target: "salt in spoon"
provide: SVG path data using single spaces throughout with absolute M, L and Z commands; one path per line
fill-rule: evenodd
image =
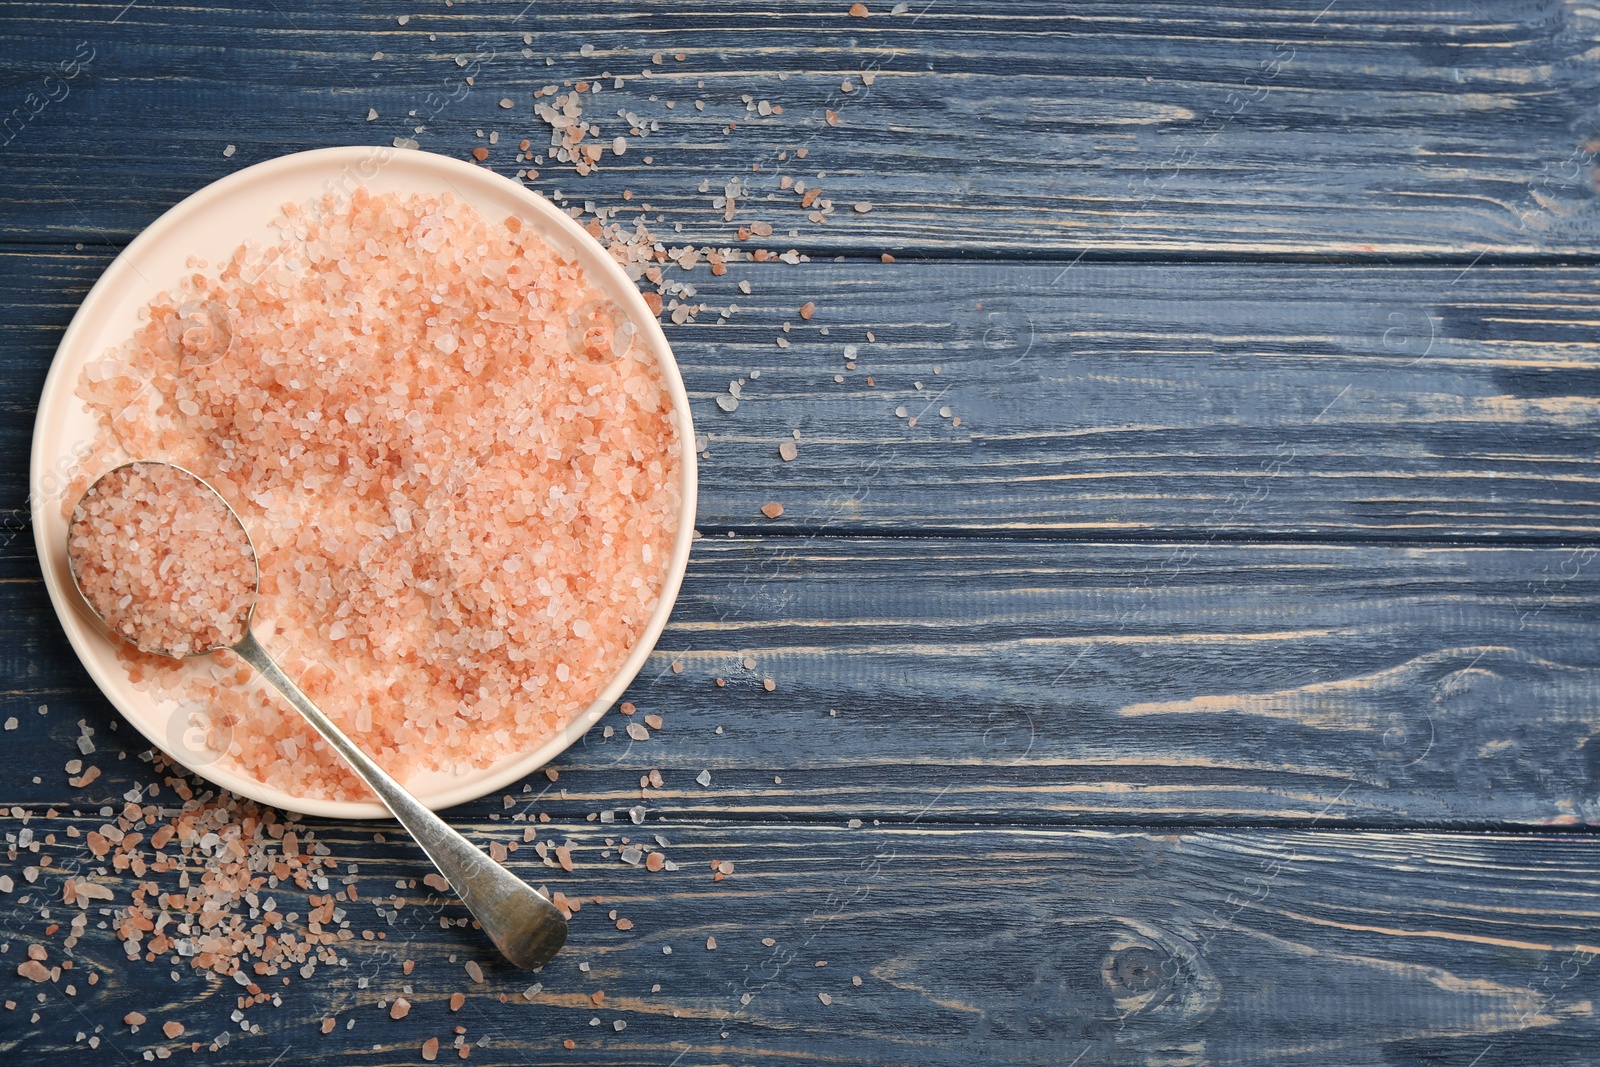
M 226 647 L 250 663 L 292 704 L 355 771 L 424 850 L 504 956 L 520 968 L 538 968 L 555 956 L 566 940 L 567 924 L 553 903 L 484 853 L 422 804 L 343 733 L 278 666 L 249 629 L 259 587 L 259 564 L 253 545 L 238 515 L 213 487 L 181 466 L 155 461 L 136 461 L 113 469 L 90 486 L 76 506 L 68 534 L 68 560 L 74 583 L 90 609 L 112 633 L 145 652 L 175 658 L 203 655 Z M 170 510 L 153 525 L 150 510 L 159 505 Z M 142 519 L 142 525 L 131 531 L 126 523 Z

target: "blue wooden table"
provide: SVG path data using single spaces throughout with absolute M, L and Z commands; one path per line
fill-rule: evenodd
M 1474 1067 L 1595 1063 L 1600 995 L 1600 334 L 1600 13 L 1561 0 L 1312 0 L 1277 6 L 936 0 L 764 4 L 431 0 L 408 6 L 42 0 L 0 5 L 0 698 L 6 882 L 0 882 L 0 1050 L 9 1062 L 415 1063 L 435 1037 L 441 1058 L 512 1064 L 1445 1064 Z M 453 813 L 481 843 L 518 842 L 527 819 L 571 847 L 571 872 L 519 849 L 509 864 L 580 903 L 568 949 L 535 979 L 496 963 L 458 906 L 418 885 L 421 856 L 392 830 L 305 820 L 300 839 L 333 865 L 349 937 L 315 973 L 270 975 L 269 1000 L 240 1009 L 241 986 L 175 955 L 131 958 L 113 928 L 144 881 L 168 893 L 182 873 L 139 876 L 98 864 L 82 837 L 129 801 L 181 803 L 75 660 L 46 601 L 29 528 L 26 456 L 37 397 L 57 340 L 89 285 L 140 228 L 192 190 L 246 165 L 299 149 L 399 141 L 492 166 L 577 210 L 645 218 L 670 246 L 740 250 L 722 275 L 668 265 L 660 281 L 705 310 L 668 328 L 705 439 L 698 541 L 672 625 L 627 699 L 664 722 L 647 743 L 594 731 L 546 776 Z M 536 91 L 586 80 L 605 137 L 638 129 L 627 152 L 588 174 L 543 156 L 550 129 L 533 112 Z M 618 857 L 626 833 L 658 836 L 678 869 L 651 873 Z M 283 886 L 277 904 L 305 927 L 320 890 Z M 63 901 L 65 871 L 107 887 L 110 900 Z M 18 971 L 36 944 L 52 970 L 37 983 Z M 742 378 L 737 412 L 714 402 Z

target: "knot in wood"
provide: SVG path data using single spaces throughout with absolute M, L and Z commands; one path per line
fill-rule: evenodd
M 1173 963 L 1165 954 L 1144 946 L 1129 946 L 1116 951 L 1107 957 L 1102 968 L 1102 978 L 1113 997 L 1120 999 L 1150 992 L 1166 982 L 1175 971 Z

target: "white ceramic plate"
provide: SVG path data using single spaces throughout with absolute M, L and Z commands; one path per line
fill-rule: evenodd
M 163 214 L 119 255 L 89 293 L 60 343 L 42 394 L 33 437 L 30 503 L 44 580 L 65 631 L 88 672 L 119 711 L 152 742 L 213 783 L 265 804 L 311 815 L 340 818 L 377 818 L 388 814 L 379 804 L 303 799 L 208 760 L 205 753 L 175 741 L 189 729 L 188 716 L 134 688 L 107 638 L 74 588 L 67 565 L 62 500 L 83 448 L 96 435 L 95 423 L 73 391 L 84 365 L 133 335 L 137 311 L 162 290 L 174 288 L 190 255 L 223 262 L 245 238 L 274 243 L 279 235 L 268 225 L 286 201 L 303 202 L 325 192 L 351 192 L 360 184 L 377 193 L 452 192 L 494 221 L 516 213 L 554 247 L 578 259 L 592 281 L 634 320 L 639 343 L 655 354 L 674 405 L 681 444 L 682 516 L 657 607 L 640 640 L 614 678 L 579 718 L 536 750 L 516 753 L 465 776 L 433 774 L 413 778 L 407 785 L 430 807 L 443 808 L 504 789 L 563 752 L 599 719 L 638 673 L 666 624 L 687 564 L 695 516 L 696 472 L 693 429 L 686 391 L 666 338 L 633 283 L 604 250 L 562 210 L 511 180 L 465 162 L 414 150 L 349 146 L 299 153 L 252 166 L 200 190 Z

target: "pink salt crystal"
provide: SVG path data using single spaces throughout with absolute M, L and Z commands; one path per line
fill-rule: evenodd
M 183 656 L 237 643 L 245 634 L 255 591 L 256 567 L 248 536 L 216 493 L 185 472 L 161 463 L 134 463 L 114 469 L 94 484 L 74 509 L 69 532 L 69 555 L 77 584 L 91 606 L 114 632 L 142 649 Z
M 206 478 L 234 506 L 254 536 L 262 572 L 256 613 L 288 655 L 283 666 L 383 766 L 402 780 L 424 772 L 457 773 L 536 748 L 580 716 L 624 663 L 655 609 L 679 520 L 679 440 L 661 371 L 623 311 L 592 284 L 581 267 L 525 226 L 491 222 L 451 195 L 404 197 L 358 189 L 351 197 L 285 206 L 281 242 L 238 250 L 209 274 L 192 270 L 174 292 L 158 297 L 121 351 L 85 367 L 77 391 L 101 426 L 93 462 L 106 466 L 127 455 L 170 459 Z M 278 698 L 178 664 L 132 658 L 124 657 L 140 686 L 158 696 L 197 703 L 230 728 L 224 767 L 305 798 L 364 799 L 366 789 Z M 197 325 L 192 307 L 206 307 L 210 332 Z

